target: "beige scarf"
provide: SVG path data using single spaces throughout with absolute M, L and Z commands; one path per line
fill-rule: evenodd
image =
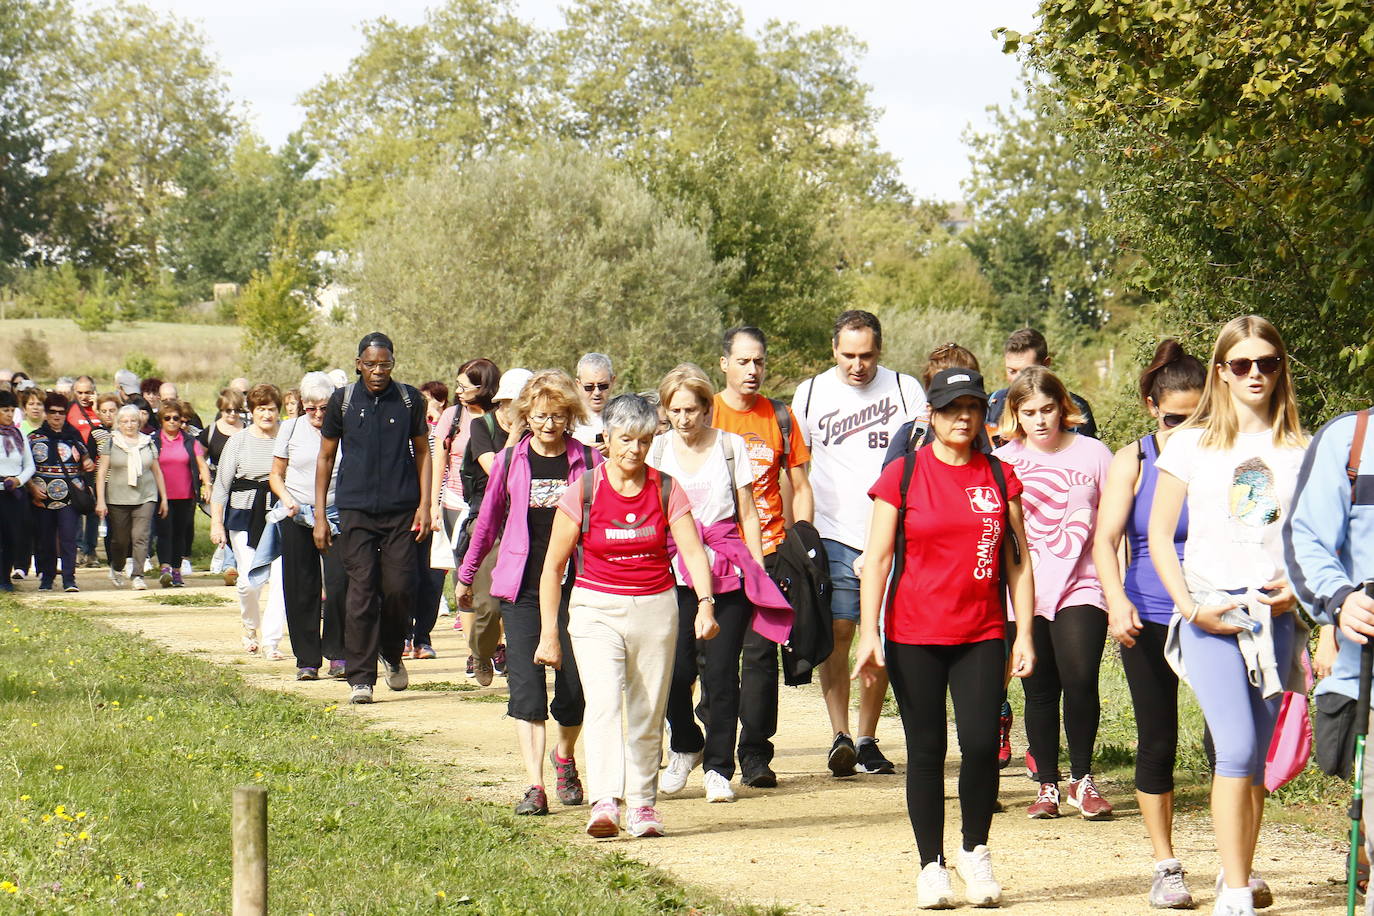
M 111 445 L 124 450 L 127 456 L 126 477 L 127 486 L 132 489 L 136 489 L 143 472 L 143 464 L 141 456 L 141 452 L 144 446 L 152 443 L 150 437 L 141 433 L 134 440 L 130 441 L 121 432 L 115 431 L 111 436 Z

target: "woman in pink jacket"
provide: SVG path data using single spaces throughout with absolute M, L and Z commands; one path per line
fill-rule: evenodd
M 487 554 L 499 539 L 501 545 L 492 575 L 491 594 L 499 599 L 507 646 L 508 716 L 516 721 L 518 742 L 530 784 L 514 812 L 521 815 L 544 815 L 549 812 L 544 780 L 545 723 L 551 713 L 559 725 L 558 738 L 549 758 L 557 776 L 556 795 L 564 805 L 582 805 L 583 794 L 573 750 L 582 726 L 585 702 L 567 631 L 571 576 L 563 584 L 558 629 L 564 649 L 564 664 L 556 671 L 553 704 L 549 706 L 544 667 L 534 662 L 541 629 L 539 584 L 558 502 L 571 482 L 604 460 L 599 452 L 576 441 L 569 430 L 587 417 L 571 377 L 559 370 L 544 370 L 533 376 L 511 407 L 521 429 L 527 424 L 531 432 L 496 455 L 470 545 L 457 574 L 459 607 L 472 608 L 473 583 Z

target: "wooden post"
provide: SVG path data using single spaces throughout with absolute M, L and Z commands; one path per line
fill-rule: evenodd
M 234 789 L 232 823 L 233 865 L 232 916 L 267 916 L 267 790 L 260 786 L 239 786 Z

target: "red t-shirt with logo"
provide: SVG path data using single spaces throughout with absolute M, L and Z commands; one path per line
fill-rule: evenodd
M 577 586 L 605 593 L 634 596 L 654 595 L 675 588 L 675 580 L 667 549 L 668 526 L 691 511 L 689 498 L 676 481 L 671 481 L 666 524 L 663 515 L 658 471 L 647 467 L 644 486 L 636 496 L 621 496 L 607 481 L 603 467 L 589 472 L 597 475 L 589 516 L 589 531 L 582 536 L 583 566 L 575 582 Z M 580 476 L 569 484 L 558 504 L 558 509 L 581 525 L 582 519 L 582 485 Z
M 905 518 L 905 557 L 902 576 L 886 616 L 887 637 L 895 643 L 914 645 L 956 645 L 1003 638 L 1005 626 L 1000 583 L 1000 549 L 1006 522 L 1005 509 L 986 455 L 976 452 L 966 466 L 945 465 L 929 447 L 918 450 L 908 491 Z M 869 492 L 870 497 L 899 507 L 903 460 L 890 462 Z M 1009 499 L 1021 495 L 1022 485 L 1009 465 L 1003 465 Z

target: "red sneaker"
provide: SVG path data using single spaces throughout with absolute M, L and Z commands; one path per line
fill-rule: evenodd
M 1114 812 L 1111 804 L 1101 796 L 1096 788 L 1091 773 L 1078 780 L 1070 780 L 1065 800 L 1071 806 L 1079 810 L 1083 818 L 1093 820 L 1110 818 Z
M 1013 721 L 1013 717 L 1009 714 L 1000 717 L 999 769 L 1004 769 L 1009 766 L 1012 754 L 1010 742 L 1010 732 Z
M 1060 816 L 1059 805 L 1060 794 L 1057 785 L 1053 783 L 1042 783 L 1036 801 L 1027 808 L 1027 816 L 1032 819 L 1052 819 Z
M 1025 756 L 1025 760 L 1027 772 L 1027 778 L 1033 781 L 1038 781 L 1038 773 L 1036 763 L 1028 747 Z

